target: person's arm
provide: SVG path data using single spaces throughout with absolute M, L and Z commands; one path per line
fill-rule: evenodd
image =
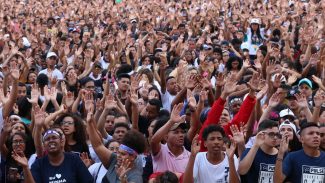
M 4 119 L 9 116 L 9 115 L 12 110 L 17 98 L 18 92 L 18 85 L 19 73 L 18 66 L 12 66 L 11 70 L 10 68 L 10 73 L 12 77 L 13 80 L 12 87 L 8 101 L 4 104 L 3 109 L 3 117 Z
M 206 121 L 203 124 L 201 129 L 199 133 L 199 138 L 202 142 L 203 137 L 202 139 L 203 130 L 208 126 L 212 124 L 218 124 L 227 98 L 229 94 L 235 91 L 236 87 L 236 83 L 237 83 L 235 74 L 232 74 L 228 79 L 225 84 L 224 89 L 221 95 L 214 103 L 211 109 L 208 114 Z M 200 151 L 205 151 L 207 150 L 205 146 L 202 143 Z
M 187 139 L 188 137 L 189 141 L 192 141 L 199 128 L 199 124 L 200 124 L 198 116 L 196 111 L 197 107 L 197 103 L 195 98 L 194 97 L 193 93 L 189 90 L 187 90 L 187 96 L 188 106 L 191 112 L 190 127 L 190 128 L 187 133 Z
M 171 108 L 173 108 L 173 106 L 174 106 L 184 101 L 184 100 L 186 96 L 187 89 L 185 86 L 181 91 L 177 93 L 177 94 L 173 100 L 171 104 Z
M 105 129 L 104 127 L 106 122 L 106 117 L 110 110 L 110 109 L 105 108 L 101 114 L 100 116 L 97 124 L 97 128 L 104 139 L 106 139 L 108 135 L 108 134 Z
M 99 135 L 96 126 L 92 113 L 88 112 L 87 117 L 87 133 L 88 131 L 90 141 L 94 150 L 105 167 L 108 168 L 109 166 L 110 159 L 112 154 L 112 151 L 111 151 L 105 147 L 100 136 Z
M 300 108 L 304 113 L 306 117 L 307 121 L 311 121 L 312 119 L 312 114 L 308 106 L 308 102 L 306 97 L 301 94 L 295 94 L 296 99 L 297 103 Z
M 247 83 L 250 88 L 249 94 L 248 95 L 244 101 L 237 114 L 234 116 L 233 120 L 224 127 L 226 134 L 231 134 L 230 127 L 230 126 L 234 124 L 238 126 L 242 123 L 245 125 L 248 121 L 252 112 L 253 111 L 255 106 L 256 100 L 255 92 L 257 91 L 259 80 L 258 75 L 254 73 L 250 81 Z
M 5 158 L 9 152 L 8 153 L 8 149 L 6 145 L 6 142 L 9 136 L 12 129 L 12 125 L 9 119 L 7 118 L 5 119 L 4 120 L 3 129 L 1 129 L 0 140 L 0 148 L 1 156 L 2 154 Z
M 281 141 L 277 157 L 275 165 L 274 173 L 273 177 L 274 183 L 281 183 L 285 180 L 286 176 L 283 174 L 282 169 L 282 165 L 285 153 L 287 152 L 288 148 L 288 146 L 289 140 L 287 136 L 283 136 Z
M 78 107 L 80 103 L 81 99 L 82 101 L 82 96 L 84 92 L 84 91 L 82 88 L 79 92 L 78 96 L 74 102 L 72 106 L 71 112 L 73 113 L 77 113 L 78 111 Z
M 256 154 L 262 143 L 263 145 L 265 137 L 265 132 L 261 131 L 256 135 L 256 139 L 254 144 L 250 150 L 248 152 L 244 158 L 240 161 L 238 169 L 238 173 L 241 175 L 245 175 L 249 170 L 252 165 L 253 162 Z
M 164 94 L 166 93 L 166 67 L 168 66 L 164 65 L 166 63 L 161 63 L 160 68 L 160 79 L 161 83 L 160 81 L 161 89 L 161 93 Z
M 236 149 L 236 143 L 233 138 L 230 138 L 231 142 L 230 147 L 226 147 L 226 153 L 228 158 L 229 168 L 229 183 L 240 183 L 240 179 L 237 173 L 237 172 L 234 161 L 234 156 Z
M 136 91 L 131 91 L 130 101 L 131 105 L 131 110 L 133 111 L 131 117 L 132 124 L 132 128 L 138 131 L 139 131 L 139 123 L 138 125 L 139 119 L 138 104 L 137 105 L 138 97 L 138 96 Z
M 43 111 L 45 110 L 41 110 L 37 104 L 34 104 L 34 111 L 33 109 L 34 115 L 34 125 L 35 123 L 34 130 L 34 135 L 33 137 L 36 151 L 37 157 L 42 157 L 43 155 L 43 147 L 42 138 L 43 124 L 44 126 L 46 112 Z
M 194 181 L 193 172 L 195 160 L 195 158 L 200 149 L 200 144 L 201 144 L 199 140 L 198 141 L 198 136 L 195 136 L 192 142 L 191 149 L 191 154 L 188 161 L 185 171 L 183 175 L 183 183 L 193 183 Z
M 24 154 L 17 154 L 17 153 L 13 151 L 12 157 L 23 169 L 24 179 L 24 183 L 35 183 L 35 181 L 31 172 L 31 171 L 28 166 L 28 161 Z
M 153 136 L 150 143 L 153 156 L 157 155 L 160 152 L 161 148 L 161 143 L 160 143 L 163 139 L 165 135 L 169 132 L 170 128 L 176 123 L 182 122 L 182 117 L 180 116 L 179 115 L 183 107 L 183 103 L 181 103 L 174 106 L 172 111 L 171 114 L 170 118 L 167 123 L 156 132 Z

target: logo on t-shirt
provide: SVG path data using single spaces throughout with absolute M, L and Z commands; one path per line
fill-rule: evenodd
M 273 175 L 275 167 L 275 165 L 273 164 L 269 164 L 261 163 L 260 166 L 260 170 L 258 183 L 273 183 Z
M 324 167 L 320 167 L 304 165 L 302 167 L 302 183 L 323 183 L 323 182 L 325 179 L 325 169 Z
M 52 177 L 49 177 L 49 183 L 63 183 L 67 182 L 66 179 L 62 178 L 62 175 L 60 174 L 56 174 Z

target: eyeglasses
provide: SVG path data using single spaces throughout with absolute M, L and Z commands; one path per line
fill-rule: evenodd
M 281 139 L 282 137 L 282 135 L 280 133 L 270 132 L 266 134 L 271 138 L 277 137 L 277 138 Z
M 63 121 L 62 120 L 61 125 L 67 125 L 71 126 L 74 125 L 74 122 L 70 121 Z
M 25 142 L 23 141 L 13 141 L 12 144 L 14 145 L 18 145 L 25 144 Z

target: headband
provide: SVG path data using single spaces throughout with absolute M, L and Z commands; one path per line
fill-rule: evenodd
M 129 147 L 123 144 L 122 143 L 119 147 L 120 150 L 123 150 L 129 153 L 129 154 L 136 155 L 137 157 L 138 153 L 136 151 Z
M 53 130 L 48 130 L 48 132 L 47 130 L 43 136 L 43 142 L 47 136 L 53 134 L 58 136 L 61 137 L 59 133 L 57 131 Z

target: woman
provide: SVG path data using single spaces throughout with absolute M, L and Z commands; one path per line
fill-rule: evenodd
M 289 143 L 288 152 L 292 152 L 297 151 L 302 149 L 302 145 L 299 140 L 296 134 L 297 133 L 296 128 L 296 126 L 292 123 L 288 121 L 284 121 L 279 127 L 280 133 L 282 136 L 286 136 L 289 140 Z
M 256 55 L 256 53 L 260 45 L 261 46 L 263 44 L 264 40 L 264 28 L 261 28 L 261 23 L 259 19 L 255 18 L 252 18 L 250 22 L 250 26 L 251 27 L 247 28 L 246 37 L 246 43 L 245 41 L 242 45 L 243 47 L 243 44 L 246 44 L 249 50 L 249 54 L 251 57 L 255 57 Z
M 137 68 L 137 72 L 138 72 L 142 69 L 150 69 L 152 65 L 152 60 L 150 56 L 148 55 L 146 55 L 142 57 L 141 60 L 141 65 Z
M 88 168 L 88 169 L 90 173 L 93 177 L 95 182 L 97 183 L 101 183 L 103 178 L 105 175 L 107 171 L 107 170 L 103 165 L 103 163 L 99 162 L 97 163 L 95 163 Z M 107 143 L 107 148 L 113 152 L 116 153 L 118 152 L 120 144 L 116 140 L 112 140 Z
M 88 146 L 86 142 L 87 141 L 86 137 L 85 128 L 83 123 L 81 119 L 77 116 L 73 114 L 69 113 L 63 113 L 55 122 L 55 124 L 60 125 L 64 133 L 66 141 L 66 151 L 70 152 L 74 152 L 78 154 L 85 152 L 89 154 L 89 151 Z
M 27 137 L 25 133 L 23 132 L 15 132 L 11 137 L 9 141 L 8 152 L 8 153 L 5 160 L 4 176 L 4 180 L 2 180 L 2 182 L 13 183 L 23 183 L 24 181 L 23 171 L 22 167 L 18 164 L 16 162 L 12 157 L 12 153 L 23 154 L 28 154 L 26 147 Z

